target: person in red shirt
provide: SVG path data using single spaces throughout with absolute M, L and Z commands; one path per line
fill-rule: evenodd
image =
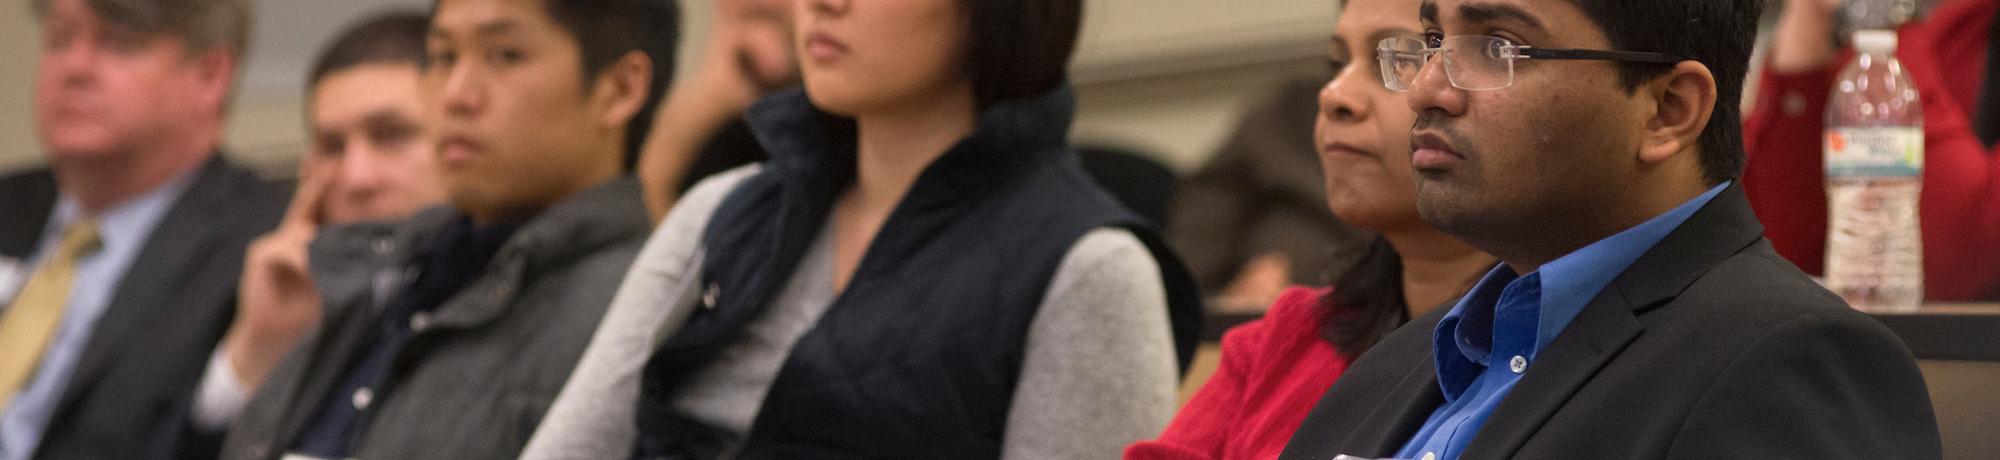
M 1992 139 L 2000 113 L 1980 114 L 1981 99 L 2000 96 L 1980 93 L 1986 84 L 1992 21 L 2000 10 L 2000 0 L 1945 0 L 1928 15 L 1899 27 L 1897 54 L 1920 93 L 1924 122 L 1926 156 L 1919 214 L 1922 236 L 1926 298 L 1939 301 L 1994 299 L 2000 287 L 2000 247 L 1989 240 L 2000 233 L 2000 165 Z M 1772 38 L 1769 58 L 1744 128 L 1748 162 L 1743 180 L 1751 204 L 1778 252 L 1810 274 L 1821 274 L 1825 260 L 1827 209 L 1822 161 L 1824 114 L 1837 72 L 1851 59 L 1852 51 L 1838 50 L 1830 40 L 1841 0 L 1796 0 L 1788 2 Z M 1985 141 L 1977 131 L 1983 125 L 1989 132 Z
M 1418 0 L 1361 0 L 1348 4 L 1337 21 L 1328 56 L 1336 76 L 1320 90 L 1315 135 L 1330 208 L 1341 219 L 1381 235 L 1355 265 L 1337 278 L 1332 288 L 1292 288 L 1283 293 L 1262 319 L 1237 327 L 1224 335 L 1219 369 L 1190 400 L 1158 439 L 1135 443 L 1125 450 L 1125 459 L 1275 459 L 1308 412 L 1354 358 L 1398 326 L 1457 297 L 1496 263 L 1494 258 L 1428 225 L 1417 213 L 1414 172 L 1410 165 L 1409 133 L 1415 117 L 1401 94 L 1387 90 L 1381 82 L 1375 44 L 1386 37 L 1419 35 Z

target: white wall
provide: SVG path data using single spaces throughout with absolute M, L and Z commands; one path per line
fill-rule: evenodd
M 1071 136 L 1074 143 L 1122 146 L 1153 154 L 1170 168 L 1185 174 L 1199 167 L 1226 139 L 1249 103 L 1266 98 L 1274 84 L 1285 77 L 1304 74 L 1325 73 L 1323 61 L 1316 59 L 1293 59 L 1283 61 L 1119 81 L 1091 83 L 1079 87 L 1078 119 Z
M 1080 142 L 1113 143 L 1157 153 L 1171 166 L 1184 171 L 1197 166 L 1220 142 L 1248 99 L 1258 97 L 1270 82 L 1290 72 L 1314 71 L 1335 14 L 1332 0 L 1090 0 L 1087 4 L 1084 32 L 1073 73 L 1080 101 L 1075 137 Z M 226 146 L 240 159 L 259 165 L 286 164 L 305 148 L 301 116 L 302 85 L 309 62 L 339 28 L 383 8 L 425 8 L 429 0 L 255 0 L 257 18 L 250 51 L 226 133 Z M 39 149 L 31 131 L 31 79 L 39 36 L 28 8 L 19 4 L 0 7 L 0 87 L 0 171 L 41 163 Z M 710 0 L 683 0 L 686 22 L 679 69 L 684 73 L 693 65 L 707 27 Z
M 1198 167 L 1223 142 L 1247 104 L 1263 97 L 1278 80 L 1303 73 L 1324 73 L 1323 58 L 1336 13 L 1332 0 L 1101 0 L 1087 3 L 1085 26 L 1072 76 L 1079 93 L 1078 121 L 1072 137 L 1076 143 L 1106 143 L 1131 147 L 1158 154 L 1163 162 L 1183 173 Z
M 31 122 L 32 73 L 39 33 L 26 2 L 8 2 L 0 7 L 0 171 L 6 171 L 38 162 Z

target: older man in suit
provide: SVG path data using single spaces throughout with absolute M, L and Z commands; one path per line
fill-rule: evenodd
M 1416 458 L 1938 458 L 1939 436 L 1923 380 L 1907 348 L 1883 326 L 1854 311 L 1773 252 L 1736 181 L 1744 162 L 1737 109 L 1760 0 L 1425 0 L 1419 12 L 1425 36 L 1386 38 L 1379 46 L 1385 86 L 1403 92 L 1418 115 L 1412 134 L 1419 211 L 1428 222 L 1503 260 L 1454 307 L 1411 321 L 1353 364 L 1297 429 L 1283 458 L 1328 458 L 1338 454 Z
M 226 105 L 247 32 L 248 6 L 245 0 L 38 0 L 30 2 L 44 32 L 35 81 L 35 128 L 48 156 L 49 168 L 0 178 L 0 285 L 0 459 L 57 458 L 155 458 L 172 454 L 183 430 L 193 391 L 210 353 L 229 322 L 245 244 L 275 224 L 286 201 L 286 192 L 223 160 L 217 152 Z

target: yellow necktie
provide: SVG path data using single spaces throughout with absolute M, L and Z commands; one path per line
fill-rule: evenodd
M 0 412 L 4 410 L 16 394 L 23 390 L 34 373 L 45 348 L 55 333 L 68 300 L 79 259 L 97 250 L 100 246 L 99 235 L 95 224 L 87 219 L 66 226 L 55 250 L 30 277 L 6 310 L 0 313 Z

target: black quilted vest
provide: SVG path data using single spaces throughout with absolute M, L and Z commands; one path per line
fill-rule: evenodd
M 771 157 L 763 171 L 746 179 L 723 202 L 703 236 L 702 282 L 714 296 L 713 307 L 698 310 L 678 333 L 663 342 L 646 364 L 638 410 L 637 458 L 716 458 L 740 443 L 732 458 L 998 458 L 1029 326 L 1064 255 L 1083 234 L 1100 227 L 1124 227 L 1140 237 L 1160 263 L 1181 364 L 1184 370 L 1196 339 L 1200 300 L 1194 283 L 1155 232 L 1096 185 L 1065 143 L 1074 100 L 1067 87 L 1033 98 L 998 103 L 982 112 L 972 135 L 956 144 L 924 171 L 878 233 L 844 291 L 790 352 L 746 437 L 691 420 L 672 407 L 669 399 L 686 377 L 704 366 L 776 297 L 827 220 L 835 195 L 855 179 L 854 122 L 815 110 L 802 92 L 792 91 L 759 101 L 747 118 Z

